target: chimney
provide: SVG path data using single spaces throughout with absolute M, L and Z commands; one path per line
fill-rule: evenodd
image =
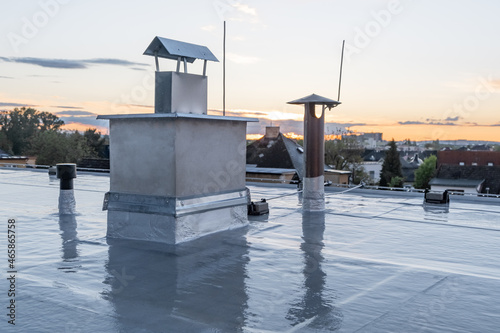
M 265 138 L 272 139 L 277 139 L 279 135 L 280 131 L 280 127 L 278 126 L 266 126 L 266 129 Z
M 206 235 L 247 225 L 247 194 L 245 188 L 245 150 L 247 122 L 259 121 L 253 118 L 227 117 L 207 115 L 207 87 L 206 62 L 218 61 L 207 47 L 159 37 L 155 37 L 144 54 L 154 56 L 157 63 L 155 101 L 155 114 L 127 114 L 98 116 L 110 120 L 110 191 L 106 193 L 103 207 L 108 213 L 107 236 L 111 239 L 124 239 L 153 242 L 174 245 L 199 238 Z M 159 72 L 158 58 L 165 58 L 177 62 L 177 70 L 173 72 Z M 198 59 L 204 60 L 203 75 L 187 73 L 187 65 Z M 198 163 L 199 157 L 208 153 L 208 158 L 202 163 Z

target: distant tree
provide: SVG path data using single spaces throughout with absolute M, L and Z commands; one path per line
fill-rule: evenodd
M 2 131 L 0 131 L 0 149 L 9 154 L 12 154 L 12 145 L 10 141 L 7 137 L 5 133 Z
M 436 175 L 437 157 L 434 155 L 430 155 L 432 156 L 427 157 L 415 172 L 415 180 L 414 187 L 420 189 L 425 189 L 429 188 L 429 181 Z
M 364 152 L 364 148 L 360 144 L 355 136 L 344 136 L 339 140 L 329 140 L 325 142 L 325 163 L 332 166 L 334 169 L 341 170 L 347 170 L 351 171 L 352 183 L 357 184 L 363 182 L 368 183 L 371 179 L 362 166 L 362 153 Z
M 388 185 L 390 187 L 403 187 L 404 182 L 404 178 L 399 176 L 394 176 L 396 177 L 392 177 Z
M 416 141 L 414 142 L 412 142 L 410 138 L 406 139 L 405 138 L 404 144 L 410 146 L 414 146 L 416 145 Z
M 92 155 L 93 151 L 91 147 L 88 144 L 86 138 L 77 131 L 72 133 L 64 133 L 53 131 L 45 131 L 37 134 L 32 138 L 30 154 L 37 155 L 36 164 L 43 165 L 54 165 L 58 163 L 79 163 L 81 159 Z
M 379 186 L 390 186 L 395 184 L 397 185 L 393 187 L 403 187 L 403 178 L 401 166 L 400 158 L 395 141 L 394 142 L 394 138 L 389 144 L 389 149 L 386 153 L 386 156 L 383 163 L 380 178 Z
M 58 131 L 64 122 L 54 115 L 48 112 L 41 112 L 31 108 L 21 107 L 23 108 L 16 108 L 12 111 L 0 115 L 0 122 L 1 130 L 10 142 L 13 154 L 18 155 L 25 154 L 29 148 L 29 145 L 35 135 L 41 132 L 50 131 Z
M 329 165 L 338 170 L 350 170 L 353 165 L 357 166 L 363 161 L 361 156 L 364 151 L 364 149 L 358 142 L 355 137 L 349 136 L 344 136 L 339 140 L 330 140 L 325 142 L 325 163 Z
M 93 128 L 88 128 L 83 134 L 84 138 L 85 138 L 88 145 L 91 149 L 92 151 L 91 156 L 94 157 L 102 157 L 104 153 L 105 138 L 102 135 L 97 129 Z
M 369 175 L 361 165 L 354 167 L 350 170 L 352 173 L 352 183 L 356 185 L 360 184 L 361 183 L 370 184 L 373 182 L 371 177 Z

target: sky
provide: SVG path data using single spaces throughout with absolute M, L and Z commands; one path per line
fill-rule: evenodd
M 66 128 L 83 129 L 92 125 L 107 132 L 107 121 L 95 119 L 98 114 L 152 113 L 154 101 L 154 58 L 142 54 L 155 36 L 159 36 L 207 46 L 221 62 L 208 64 L 208 114 L 220 114 L 222 103 L 223 20 L 227 22 L 226 60 L 226 114 L 260 118 L 260 123 L 248 125 L 248 134 L 263 134 L 265 126 L 279 125 L 282 132 L 302 133 L 303 107 L 286 103 L 313 93 L 337 100 L 342 40 L 346 40 L 340 105 L 326 113 L 326 135 L 348 130 L 355 132 L 383 132 L 385 140 L 454 140 L 458 139 L 500 141 L 500 46 L 498 42 L 500 1 L 490 0 L 244 0 L 125 1 L 67 0 L 11 1 L 1 0 L 0 7 L 0 110 L 11 110 L 16 107 L 29 106 L 56 114 L 66 122 Z M 175 70 L 175 61 L 160 59 L 160 70 Z M 190 73 L 202 73 L 202 61 L 197 61 L 188 67 Z

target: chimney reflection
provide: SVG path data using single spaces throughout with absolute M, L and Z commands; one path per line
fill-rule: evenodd
M 245 323 L 244 313 L 247 308 L 247 297 L 245 285 L 246 267 L 248 260 L 248 249 L 246 240 L 241 234 L 243 230 L 235 231 L 203 237 L 199 240 L 175 246 L 166 246 L 158 244 L 159 248 L 149 242 L 136 242 L 128 240 L 109 240 L 109 260 L 105 266 L 108 276 L 104 282 L 107 290 L 102 294 L 113 304 L 116 314 L 118 331 L 213 332 L 240 332 Z
M 60 233 L 62 240 L 62 252 L 63 266 L 59 268 L 65 272 L 76 272 L 75 269 L 79 267 L 74 264 L 77 260 L 79 255 L 78 247 L 77 228 L 77 223 L 75 215 L 71 214 L 59 214 L 59 226 L 61 233 Z
M 339 309 L 332 305 L 334 299 L 325 299 L 324 295 L 327 275 L 322 269 L 322 264 L 324 260 L 322 253 L 324 246 L 325 216 L 325 212 L 303 212 L 302 219 L 302 223 L 303 241 L 300 246 L 304 257 L 304 268 L 302 272 L 304 277 L 304 294 L 302 298 L 294 303 L 288 312 L 287 319 L 292 321 L 293 326 L 304 324 L 309 328 L 318 329 L 322 331 L 334 331 L 340 328 L 343 316 Z

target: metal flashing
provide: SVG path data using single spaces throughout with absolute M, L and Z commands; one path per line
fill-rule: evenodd
M 107 192 L 104 199 L 103 210 L 114 211 L 173 216 L 178 217 L 223 208 L 238 206 L 247 204 L 246 189 L 238 191 L 207 196 L 203 195 L 188 198 L 176 197 L 145 195 L 125 193 Z
M 223 116 L 219 116 L 199 114 L 173 113 L 158 113 L 152 114 L 132 114 L 110 115 L 98 115 L 96 119 L 138 119 L 142 118 L 146 119 L 151 118 L 188 118 L 193 119 L 216 120 L 232 121 L 255 122 L 260 121 L 256 118 L 241 117 Z

